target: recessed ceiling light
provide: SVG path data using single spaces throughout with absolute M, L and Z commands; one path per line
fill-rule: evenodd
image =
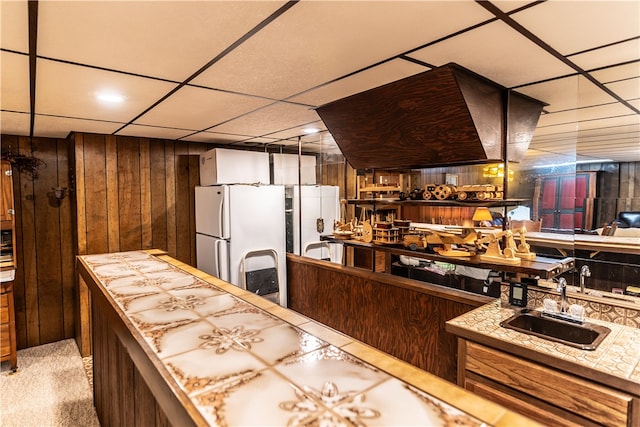
M 319 132 L 319 129 L 315 128 L 304 128 L 303 131 L 306 134 L 314 134 Z
M 115 104 L 123 102 L 125 100 L 124 96 L 121 95 L 116 93 L 110 92 L 103 92 L 97 94 L 96 97 L 99 101 L 106 103 Z

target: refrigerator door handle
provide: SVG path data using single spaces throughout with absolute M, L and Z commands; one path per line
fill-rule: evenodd
M 223 240 L 216 240 L 215 243 L 215 254 L 216 260 L 215 258 L 217 276 L 223 280 L 227 280 L 228 279 L 222 277 L 223 273 L 222 254 L 221 255 L 222 246 L 227 243 Z
M 218 213 L 218 232 L 221 238 L 222 237 L 229 237 L 226 235 L 226 231 L 224 227 L 224 210 L 225 198 L 223 197 L 221 201 L 218 205 L 219 212 Z

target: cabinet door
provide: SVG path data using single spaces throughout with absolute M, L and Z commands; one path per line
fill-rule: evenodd
M 8 213 L 13 210 L 13 187 L 11 174 L 12 170 L 9 162 L 4 159 L 1 163 L 1 174 L 0 178 L 1 182 L 1 190 L 2 194 L 0 198 L 0 221 L 13 221 L 13 214 Z
M 550 368 L 540 364 L 471 342 L 466 342 L 463 366 L 465 376 L 474 381 L 473 387 L 484 377 L 489 381 L 484 384 L 497 383 L 503 392 L 508 391 L 512 396 L 531 402 L 542 402 L 542 407 L 562 417 L 565 412 L 584 418 L 597 425 L 624 426 L 631 425 L 629 421 L 633 416 L 634 396 L 594 382 Z M 488 396 L 489 388 L 484 388 L 484 393 Z M 530 412 L 530 416 L 536 415 Z
M 593 229 L 593 199 L 595 195 L 596 173 L 580 173 L 547 177 L 542 180 L 541 189 L 541 199 L 539 216 L 542 220 L 542 227 L 546 229 L 556 229 L 573 231 L 575 229 Z

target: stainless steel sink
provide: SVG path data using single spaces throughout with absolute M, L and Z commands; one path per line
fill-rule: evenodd
M 509 318 L 501 322 L 500 326 L 553 341 L 585 350 L 595 350 L 602 341 L 610 332 L 609 328 L 602 326 L 588 323 L 582 324 L 578 324 L 546 317 L 540 311 L 525 309 Z

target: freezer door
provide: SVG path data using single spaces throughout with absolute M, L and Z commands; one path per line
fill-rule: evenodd
M 332 233 L 335 220 L 339 218 L 339 188 L 335 186 L 292 186 L 293 196 L 292 216 L 293 228 L 293 250 L 295 254 L 300 254 L 301 248 L 303 255 L 318 259 L 334 259 L 325 245 L 320 244 L 320 235 L 327 235 Z M 298 203 L 299 197 L 298 190 L 301 190 L 302 200 L 301 207 Z M 300 207 L 302 211 L 301 225 L 299 215 Z M 300 229 L 302 233 L 302 243 L 300 246 Z
M 230 239 L 229 220 L 229 186 L 224 185 L 220 186 L 195 186 L 195 218 L 196 232 L 215 237 L 226 239 Z
M 229 281 L 229 243 L 225 240 L 197 233 L 196 236 L 196 254 L 197 268 L 207 273 L 226 281 Z
M 265 250 L 274 250 L 277 254 L 277 266 L 280 283 L 286 288 L 285 226 L 284 203 L 284 186 L 258 186 L 232 185 L 230 189 L 230 229 L 231 233 L 230 244 L 230 257 L 231 283 L 241 286 L 243 278 L 241 274 L 241 262 L 249 253 Z M 246 271 L 275 267 L 272 257 L 250 256 L 247 260 Z

